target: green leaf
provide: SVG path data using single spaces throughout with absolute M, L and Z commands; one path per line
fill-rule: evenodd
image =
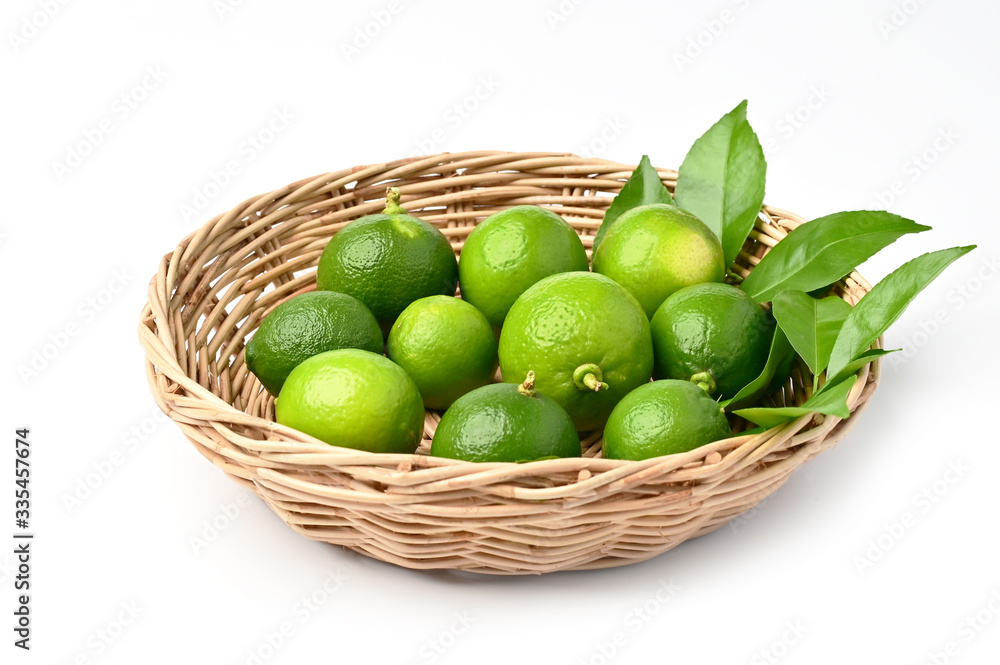
M 736 414 L 758 425 L 769 428 L 773 427 L 810 413 L 816 412 L 836 416 L 845 420 L 851 414 L 846 401 L 848 394 L 854 385 L 855 381 L 849 378 L 835 385 L 827 390 L 817 392 L 799 407 L 760 407 L 735 410 Z
M 900 317 L 912 300 L 951 263 L 976 248 L 972 245 L 946 249 L 922 255 L 908 262 L 891 273 L 877 284 L 859 301 L 845 321 L 832 352 L 828 370 L 828 375 L 837 375 L 853 360 L 861 354 Z
M 772 310 L 778 324 L 786 334 L 793 348 L 806 363 L 816 378 L 826 367 L 839 332 L 843 323 L 852 310 L 851 305 L 839 297 L 832 296 L 821 299 L 816 299 L 801 291 L 793 290 L 780 292 L 773 300 Z
M 780 328 L 776 328 L 772 339 L 768 357 L 764 368 L 759 376 L 746 386 L 741 389 L 736 395 L 728 400 L 720 402 L 720 406 L 727 410 L 752 403 L 762 396 L 773 380 L 777 371 L 788 358 L 792 352 L 792 348 L 785 334 Z
M 900 350 L 896 349 L 887 350 L 881 349 L 870 349 L 853 360 L 822 387 L 820 391 L 824 390 L 829 386 L 835 385 L 849 376 L 856 373 L 863 367 L 878 358 Z
M 812 221 L 797 227 L 768 252 L 741 284 L 741 288 L 758 302 L 767 302 L 783 291 L 792 289 L 810 291 L 830 285 L 839 280 L 876 253 L 903 235 L 925 231 L 931 228 L 885 211 L 852 211 L 836 213 Z
M 678 206 L 697 216 L 721 239 L 727 269 L 732 264 L 753 227 L 764 199 L 766 163 L 760 142 L 746 118 L 747 103 L 745 99 L 732 111 L 724 116 L 693 144 L 680 168 L 675 192 Z
M 644 205 L 659 203 L 673 204 L 673 200 L 669 191 L 663 184 L 657 171 L 651 164 L 648 155 L 644 155 L 639 164 L 619 193 L 614 199 L 607 210 L 594 240 L 593 247 L 594 252 L 612 224 L 623 213 L 632 208 Z

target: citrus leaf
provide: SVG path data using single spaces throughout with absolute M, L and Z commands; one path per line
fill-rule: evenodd
M 910 261 L 891 273 L 878 283 L 859 301 L 845 321 L 834 346 L 829 363 L 828 374 L 836 376 L 853 360 L 858 357 L 899 318 L 913 299 L 951 263 L 974 249 L 973 246 L 956 247 L 925 254 Z
M 675 192 L 678 206 L 697 216 L 719 237 L 724 252 L 727 269 L 732 264 L 753 227 L 764 199 L 766 164 L 762 146 L 746 118 L 747 103 L 745 99 L 732 111 L 724 116 L 693 144 L 680 167 Z
M 593 250 L 595 251 L 610 227 L 617 218 L 629 209 L 643 205 L 659 203 L 673 204 L 673 200 L 669 191 L 663 184 L 657 171 L 651 164 L 648 155 L 644 155 L 632 175 L 612 202 L 606 212 L 603 220 L 594 239 Z
M 786 334 L 793 348 L 806 363 L 816 378 L 826 367 L 839 332 L 843 323 L 852 310 L 851 305 L 839 297 L 831 296 L 821 299 L 814 298 L 802 291 L 788 289 L 773 298 L 772 310 L 778 324 Z
M 720 406 L 727 410 L 752 403 L 761 396 L 771 383 L 777 371 L 792 352 L 792 348 L 785 333 L 780 328 L 776 328 L 772 339 L 768 357 L 764 368 L 758 377 L 741 389 L 733 398 L 720 402 Z
M 816 393 L 799 407 L 759 407 L 736 410 L 734 413 L 760 426 L 770 428 L 795 419 L 804 415 L 815 412 L 836 416 L 845 420 L 851 414 L 846 401 L 847 397 L 855 382 L 848 378 L 828 389 Z
M 819 390 L 821 391 L 832 385 L 835 385 L 850 375 L 856 373 L 863 367 L 878 358 L 900 350 L 896 349 L 887 350 L 883 349 L 870 349 L 853 360 L 832 379 Z
M 792 289 L 810 291 L 833 284 L 876 253 L 905 234 L 925 231 L 931 228 L 885 211 L 849 211 L 836 213 L 812 221 L 797 227 L 768 252 L 741 284 L 741 288 L 759 302 L 767 302 L 783 291 Z

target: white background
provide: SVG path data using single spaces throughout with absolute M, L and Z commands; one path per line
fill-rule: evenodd
M 369 22 L 388 13 L 388 0 L 351 2 L 232 0 L 54 2 L 7 0 L 0 15 L 4 210 L 0 220 L 5 458 L 0 475 L 0 533 L 13 533 L 13 429 L 29 425 L 33 448 L 33 650 L 13 648 L 13 559 L 6 544 L 0 550 L 4 663 L 248 663 L 254 651 L 267 663 L 660 663 L 993 663 L 1000 648 L 1000 581 L 996 509 L 997 233 L 995 185 L 999 6 L 995 3 L 876 0 L 812 3 L 784 0 L 682 2 L 402 0 L 384 28 Z M 889 332 L 887 347 L 902 347 L 860 423 L 840 445 L 808 464 L 752 515 L 644 564 L 606 571 L 509 578 L 411 572 L 301 538 L 204 459 L 156 409 L 148 393 L 136 331 L 147 284 L 163 254 L 205 220 L 248 197 L 321 172 L 427 152 L 468 149 L 574 151 L 635 164 L 644 152 L 659 166 L 676 167 L 695 138 L 745 97 L 752 123 L 768 149 L 767 202 L 809 217 L 880 205 L 935 229 L 900 241 L 863 266 L 873 282 L 918 253 L 961 244 L 980 244 L 927 289 Z M 213 176 L 233 160 L 240 172 L 213 189 Z M 268 644 L 285 621 L 293 629 L 275 650 Z M 344 578 L 333 594 L 321 591 L 330 574 Z M 319 602 L 307 610 L 300 600 L 314 593 Z

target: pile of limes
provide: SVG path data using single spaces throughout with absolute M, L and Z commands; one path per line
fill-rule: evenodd
M 276 420 L 334 445 L 376 452 L 414 453 L 423 435 L 425 409 L 443 412 L 432 442 L 431 455 L 474 461 L 515 462 L 582 455 L 579 433 L 605 428 L 605 456 L 632 460 L 687 450 L 731 434 L 726 417 L 714 397 L 728 394 L 766 361 L 773 324 L 762 308 L 725 283 L 721 243 L 699 219 L 669 204 L 639 206 L 620 218 L 594 256 L 592 273 L 582 239 L 565 220 L 549 209 L 522 204 L 494 213 L 469 232 L 458 261 L 447 238 L 434 226 L 409 214 L 400 206 L 398 189 L 389 188 L 385 212 L 356 219 L 333 236 L 318 263 L 317 290 L 294 297 L 270 311 L 245 349 L 247 366 L 276 399 Z
M 442 413 L 429 454 L 478 462 L 519 462 L 582 455 L 580 433 L 603 430 L 603 457 L 636 460 L 688 451 L 733 435 L 729 413 L 765 429 L 817 412 L 846 419 L 857 372 L 887 351 L 871 347 L 931 280 L 974 245 L 924 254 L 891 273 L 853 307 L 838 296 L 835 286 L 858 265 L 901 236 L 930 228 L 884 211 L 837 212 L 794 229 L 778 245 L 754 230 L 763 202 L 766 166 L 761 145 L 747 122 L 745 101 L 696 140 L 680 168 L 672 194 L 646 156 L 609 206 L 595 237 L 590 261 L 581 236 L 553 210 L 523 204 L 496 211 L 472 229 L 462 246 L 460 262 L 443 232 L 401 208 L 399 189 L 389 188 L 384 212 L 355 219 L 334 235 L 319 260 L 316 291 L 294 297 L 269 312 L 246 347 L 246 365 L 276 399 L 276 420 L 333 445 L 376 452 L 414 453 L 423 437 L 426 409 Z M 746 253 L 745 242 L 755 236 L 774 248 L 761 258 Z M 798 364 L 798 390 L 776 397 Z

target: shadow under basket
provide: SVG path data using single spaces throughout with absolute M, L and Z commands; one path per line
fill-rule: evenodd
M 423 441 L 415 455 L 377 454 L 331 446 L 274 422 L 274 400 L 246 368 L 243 345 L 265 315 L 281 302 L 315 288 L 315 267 L 330 237 L 350 221 L 382 209 L 387 186 L 399 187 L 406 210 L 441 229 L 458 254 L 469 232 L 488 215 L 511 205 L 534 204 L 553 209 L 578 232 L 589 252 L 606 209 L 635 167 L 567 154 L 481 151 L 429 156 L 352 168 L 307 179 L 250 199 L 205 224 L 161 259 L 139 326 L 149 384 L 156 402 L 199 451 L 237 482 L 259 495 L 289 526 L 310 539 L 340 545 L 381 560 L 414 569 L 455 569 L 494 574 L 523 574 L 613 567 L 646 560 L 716 528 L 753 507 L 787 480 L 794 469 L 836 443 L 858 419 L 878 384 L 879 360 L 862 369 L 849 395 L 850 418 L 811 414 L 761 433 L 738 435 L 685 453 L 638 461 L 602 459 L 600 431 L 584 437 L 584 457 L 517 464 L 464 462 L 427 456 L 440 414 L 426 413 Z M 762 256 L 804 219 L 765 205 L 734 269 L 746 275 Z M 811 394 L 812 376 L 800 365 L 774 400 L 777 405 L 800 405 Z M 871 287 L 854 272 L 833 288 L 835 293 L 854 305 Z M 659 170 L 663 182 L 673 190 L 677 172 Z

